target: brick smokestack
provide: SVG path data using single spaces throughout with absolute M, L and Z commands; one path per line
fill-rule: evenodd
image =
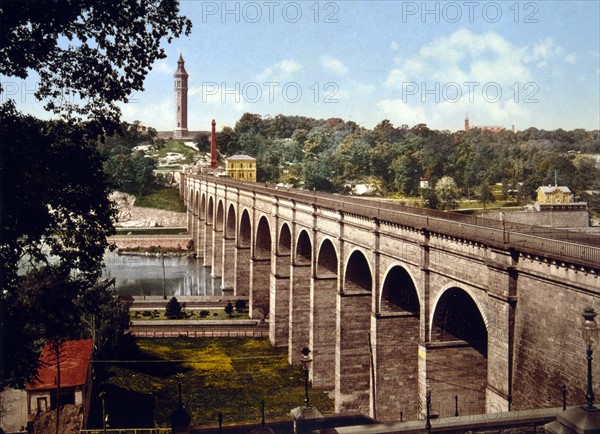
M 214 119 L 212 121 L 211 148 L 211 168 L 216 170 L 217 164 L 216 141 L 216 123 Z

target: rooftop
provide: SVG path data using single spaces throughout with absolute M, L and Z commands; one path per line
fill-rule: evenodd
M 93 348 L 93 339 L 79 340 L 66 341 L 62 344 L 60 353 L 61 375 L 61 387 L 73 387 L 85 384 L 88 370 L 91 360 Z M 38 379 L 26 387 L 26 391 L 55 389 L 56 385 L 55 380 L 57 371 L 56 366 L 56 357 L 51 348 L 50 343 L 46 343 L 40 356 L 40 366 L 38 369 Z

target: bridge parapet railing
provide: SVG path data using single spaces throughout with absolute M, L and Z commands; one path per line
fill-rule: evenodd
M 574 259 L 597 268 L 600 264 L 600 236 L 559 229 L 529 225 L 481 217 L 415 207 L 374 200 L 297 189 L 275 188 L 256 183 L 247 183 L 224 178 L 219 178 L 208 175 L 187 175 L 191 178 L 205 180 L 284 199 L 299 201 L 314 206 L 392 223 L 472 239 L 483 242 L 489 242 L 533 254 L 554 254 L 566 259 Z
M 139 434 L 172 434 L 172 428 L 124 428 L 120 429 L 116 428 L 108 428 L 104 430 L 100 428 L 98 429 L 84 429 L 79 431 L 80 434 Z

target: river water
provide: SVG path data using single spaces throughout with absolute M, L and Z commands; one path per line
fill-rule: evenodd
M 201 261 L 179 256 L 133 255 L 120 255 L 115 252 L 107 252 L 104 257 L 105 264 L 104 277 L 116 278 L 116 289 L 119 295 L 140 296 L 163 295 L 163 291 L 168 296 L 223 296 L 220 279 L 215 279 L 210 276 L 210 268 L 203 267 Z

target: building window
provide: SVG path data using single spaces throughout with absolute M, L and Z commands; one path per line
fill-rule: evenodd
M 39 412 L 43 412 L 47 411 L 47 398 L 45 397 L 38 397 L 37 400 L 37 411 Z

